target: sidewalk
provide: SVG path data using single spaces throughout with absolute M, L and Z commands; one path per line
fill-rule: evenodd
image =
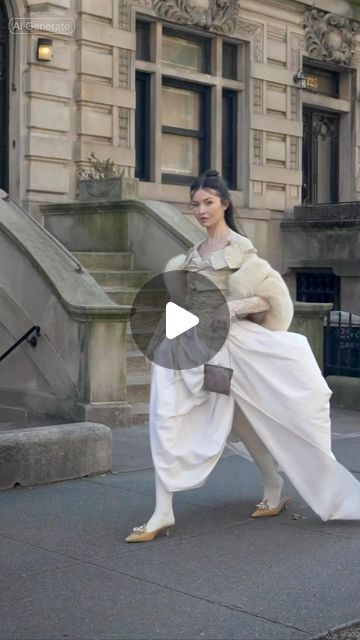
M 220 462 L 204 487 L 175 495 L 176 531 L 168 538 L 162 537 L 149 544 L 128 545 L 123 540 L 134 525 L 140 524 L 150 516 L 154 500 L 152 467 L 146 427 L 138 427 L 128 430 L 115 430 L 113 474 L 28 488 L 0 491 L 0 640 L 150 640 L 158 638 L 172 640 L 289 640 L 316 637 L 331 629 L 360 619 L 360 522 L 322 522 L 286 484 L 285 493 L 295 496 L 288 510 L 276 518 L 255 520 L 248 517 L 261 497 L 261 481 L 255 465 L 228 452 Z M 333 448 L 338 459 L 360 479 L 360 413 L 333 409 Z

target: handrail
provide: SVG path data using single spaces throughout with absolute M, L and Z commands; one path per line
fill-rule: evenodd
M 37 344 L 38 338 L 40 335 L 40 326 L 34 325 L 31 329 L 26 332 L 17 342 L 4 353 L 0 357 L 0 363 L 4 359 L 22 343 L 26 340 L 34 349 Z M 31 334 L 35 334 L 32 337 Z M 31 338 L 28 337 L 31 336 Z
M 75 271 L 79 273 L 83 273 L 84 271 L 83 265 L 79 262 L 71 252 L 39 222 L 32 216 L 23 209 L 21 208 L 22 213 L 34 223 L 47 237 L 51 239 L 56 246 L 62 250 L 64 254 L 73 261 L 76 265 Z M 4 190 L 0 190 L 1 198 L 2 200 L 10 202 L 15 206 L 19 208 L 16 204 Z

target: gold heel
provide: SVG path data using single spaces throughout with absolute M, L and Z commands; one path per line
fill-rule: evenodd
M 166 525 L 157 529 L 153 531 L 148 531 L 145 524 L 134 528 L 131 534 L 125 538 L 125 541 L 134 543 L 141 542 L 149 542 L 154 540 L 161 533 L 168 537 L 170 534 L 170 532 L 174 525 Z
M 254 518 L 263 517 L 276 516 L 280 514 L 283 509 L 287 510 L 288 504 L 292 498 L 288 496 L 280 500 L 278 506 L 273 508 L 269 507 L 267 500 L 263 501 L 256 505 L 256 510 L 250 516 Z

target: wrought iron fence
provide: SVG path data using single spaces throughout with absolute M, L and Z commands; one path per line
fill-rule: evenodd
M 342 311 L 332 311 L 327 314 L 324 331 L 324 375 L 334 375 L 360 377 L 360 316 Z

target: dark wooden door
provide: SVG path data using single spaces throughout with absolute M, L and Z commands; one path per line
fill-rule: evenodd
M 303 178 L 302 199 L 303 203 L 311 204 L 324 203 L 337 203 L 339 196 L 338 190 L 339 180 L 339 114 L 305 108 L 303 116 Z

